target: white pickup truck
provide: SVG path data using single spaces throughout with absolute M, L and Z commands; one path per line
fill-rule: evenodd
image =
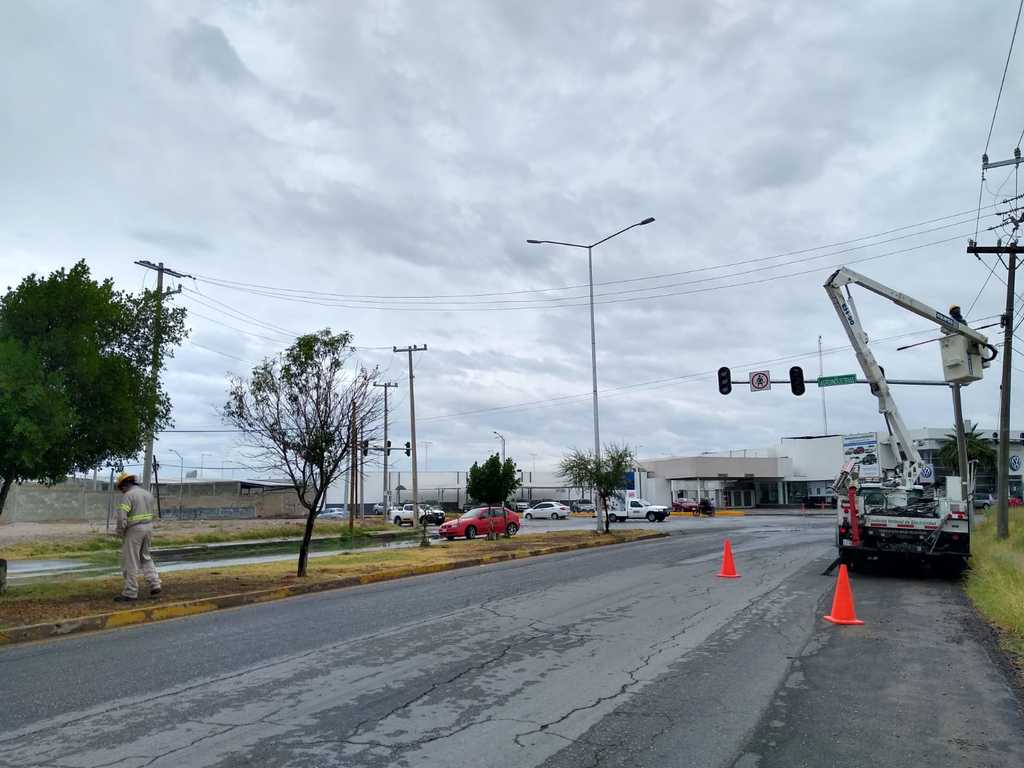
M 630 519 L 645 519 L 649 522 L 663 522 L 669 515 L 669 508 L 663 505 L 656 505 L 642 498 L 633 498 L 623 500 L 615 500 L 614 508 L 608 511 L 608 520 L 613 523 Z

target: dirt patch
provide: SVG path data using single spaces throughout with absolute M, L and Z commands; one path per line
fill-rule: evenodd
M 164 591 L 159 603 L 170 603 L 291 586 L 336 581 L 340 578 L 371 576 L 376 578 L 399 577 L 411 567 L 430 566 L 449 567 L 453 564 L 477 561 L 482 557 L 498 555 L 528 557 L 550 553 L 566 546 L 615 544 L 652 537 L 651 531 L 627 530 L 606 535 L 585 531 L 572 531 L 518 536 L 512 539 L 489 542 L 485 540 L 461 541 L 404 550 L 342 554 L 310 561 L 309 576 L 299 579 L 294 575 L 294 562 L 216 568 L 209 571 L 170 572 L 163 577 Z M 54 622 L 115 611 L 123 606 L 111 600 L 121 589 L 121 578 L 104 578 L 13 586 L 0 602 L 0 628 Z M 153 600 L 141 599 L 134 607 L 155 604 Z

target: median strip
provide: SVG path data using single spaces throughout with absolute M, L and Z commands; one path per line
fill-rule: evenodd
M 308 576 L 300 580 L 292 574 L 293 562 L 222 567 L 212 571 L 170 572 L 163 578 L 165 597 L 158 601 L 142 600 L 127 610 L 106 611 L 120 588 L 120 579 L 68 580 L 12 587 L 0 603 L 0 645 L 51 638 L 75 633 L 127 626 L 182 617 L 305 594 L 530 557 L 664 537 L 665 533 L 637 530 L 627 530 L 605 534 L 573 531 L 528 535 L 497 541 L 460 541 L 420 550 L 342 554 L 317 560 Z M 167 603 L 169 597 L 181 598 Z

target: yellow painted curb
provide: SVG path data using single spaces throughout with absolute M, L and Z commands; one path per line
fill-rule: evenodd
M 725 509 L 727 510 L 718 510 L 716 513 L 717 516 L 732 517 L 738 517 L 747 515 L 745 511 L 741 510 Z
M 341 576 L 333 580 L 307 584 L 297 584 L 265 590 L 231 594 L 182 602 L 149 606 L 49 623 L 6 628 L 0 631 L 0 646 L 46 639 L 83 632 L 116 628 L 196 615 L 229 608 L 273 601 L 289 597 L 465 568 L 529 557 L 560 553 L 621 543 L 629 543 L 668 537 L 668 533 L 653 532 L 625 541 L 597 541 L 558 545 L 521 552 L 497 553 L 447 562 L 393 569 L 355 576 Z

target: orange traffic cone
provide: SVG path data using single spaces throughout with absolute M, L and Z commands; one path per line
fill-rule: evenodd
M 856 618 L 852 592 L 849 581 L 847 566 L 844 564 L 840 566 L 831 612 L 825 619 L 835 624 L 844 625 L 863 625 L 865 622 Z
M 740 577 L 736 570 L 733 559 L 731 544 L 730 539 L 725 539 L 721 571 L 716 575 L 721 578 L 738 578 Z

